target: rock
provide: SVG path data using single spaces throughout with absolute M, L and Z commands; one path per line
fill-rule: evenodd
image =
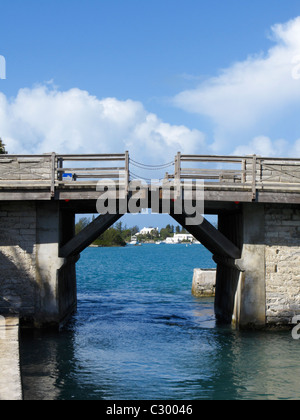
M 216 277 L 216 270 L 212 269 L 209 270 L 195 269 L 194 272 L 192 290 L 192 294 L 197 297 L 215 297 Z

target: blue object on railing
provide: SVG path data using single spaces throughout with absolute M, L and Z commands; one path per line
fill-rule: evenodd
M 73 179 L 73 174 L 71 173 L 64 173 L 63 175 L 63 179 L 66 181 L 72 181 Z

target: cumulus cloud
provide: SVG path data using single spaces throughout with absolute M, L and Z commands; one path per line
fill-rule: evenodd
M 73 153 L 122 153 L 126 150 L 130 150 L 132 157 L 147 162 L 162 162 L 166 160 L 172 160 L 178 150 L 188 153 L 198 153 L 205 145 L 204 134 L 197 130 L 191 130 L 184 126 L 171 125 L 162 121 L 154 114 L 148 112 L 140 102 L 130 100 L 122 101 L 115 98 L 109 98 L 99 99 L 85 91 L 76 88 L 68 91 L 59 91 L 56 87 L 38 86 L 31 89 L 21 89 L 15 98 L 8 100 L 4 94 L 0 93 L 0 135 L 4 140 L 10 153 L 26 154 L 55 152 L 64 154 Z
M 257 136 L 248 144 L 239 146 L 235 149 L 234 154 L 239 156 L 250 155 L 256 154 L 265 157 L 277 157 L 275 156 L 289 157 L 291 151 L 290 149 L 288 154 L 287 151 L 289 149 L 287 140 L 280 139 L 273 141 L 267 136 Z
M 272 140 L 272 139 L 266 136 L 258 136 L 253 139 L 247 144 L 238 146 L 234 151 L 233 154 L 237 156 L 253 155 L 254 154 L 265 157 L 277 157 L 294 158 L 300 156 L 300 139 L 292 142 L 289 142 L 283 139 Z
M 286 23 L 273 25 L 270 36 L 274 44 L 267 53 L 250 56 L 243 61 L 236 63 L 220 72 L 219 76 L 204 81 L 194 89 L 181 92 L 173 100 L 174 104 L 184 110 L 208 117 L 212 123 L 214 142 L 208 145 L 202 131 L 179 125 L 172 125 L 146 110 L 142 103 L 132 100 L 122 101 L 115 98 L 98 98 L 85 91 L 76 88 L 66 91 L 61 91 L 51 83 L 29 89 L 21 89 L 15 98 L 9 99 L 0 92 L 0 135 L 4 140 L 10 153 L 48 153 L 54 151 L 58 153 L 120 153 L 128 150 L 134 159 L 148 163 L 160 163 L 172 160 L 178 151 L 189 154 L 233 153 L 241 155 L 254 153 L 267 156 L 300 156 L 300 139 L 291 144 L 289 135 L 295 136 L 299 129 L 300 97 L 300 16 Z M 282 136 L 289 140 L 277 139 Z
M 274 25 L 271 30 L 271 38 L 275 45 L 265 54 L 250 56 L 245 60 L 234 64 L 221 72 L 218 76 L 207 80 L 194 89 L 181 92 L 174 99 L 174 104 L 178 107 L 187 111 L 209 117 L 213 123 L 216 143 L 214 148 L 221 150 L 232 134 L 236 145 L 244 141 L 245 137 L 251 133 L 251 138 L 260 133 L 262 127 L 273 127 L 280 123 L 286 123 L 284 114 L 287 109 L 293 108 L 293 124 L 296 124 L 295 110 L 300 110 L 300 16 L 286 23 Z M 234 134 L 241 134 L 241 137 L 235 136 Z M 255 135 L 252 133 L 257 130 Z

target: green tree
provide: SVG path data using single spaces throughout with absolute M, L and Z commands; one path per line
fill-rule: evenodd
M 165 227 L 167 228 L 162 228 L 160 232 L 160 236 L 162 240 L 164 240 L 168 237 L 173 237 L 174 235 L 174 226 L 172 226 L 169 224 Z
M 90 224 L 90 219 L 85 217 L 83 218 L 81 218 L 77 224 L 75 226 L 75 231 L 76 235 Z
M 126 242 L 130 242 L 131 240 L 132 235 L 131 230 L 132 229 L 124 229 L 121 234 L 122 239 Z
M 0 154 L 7 154 L 7 152 L 5 148 L 5 144 L 3 142 L 1 138 L 0 139 Z
M 121 234 L 123 230 L 123 225 L 122 221 L 118 222 L 117 222 L 114 227 L 117 231 Z
M 126 243 L 119 232 L 115 229 L 114 228 L 110 228 L 99 237 L 94 243 L 94 245 L 96 245 L 106 247 L 126 246 Z
M 139 227 L 137 226 L 135 226 L 130 229 L 131 230 L 131 234 L 132 236 L 136 235 L 139 231 Z

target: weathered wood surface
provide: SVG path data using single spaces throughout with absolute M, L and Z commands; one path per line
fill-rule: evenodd
M 226 237 L 217 229 L 210 223 L 205 219 L 203 219 L 203 223 L 195 226 L 187 225 L 186 220 L 188 216 L 183 212 L 180 216 L 173 211 L 169 214 L 182 226 L 191 234 L 198 240 L 210 251 L 215 255 L 223 256 L 224 257 L 233 259 L 233 260 L 241 258 L 241 250 Z
M 0 200 L 80 200 L 86 200 L 88 196 L 97 198 L 97 182 L 109 179 L 117 183 L 117 189 L 123 189 L 128 194 L 130 179 L 130 163 L 129 152 L 121 154 L 58 155 L 54 153 L 50 154 L 26 156 L 22 155 L 6 155 L 0 156 Z M 175 158 L 173 174 L 167 173 L 161 184 L 161 188 L 165 185 L 175 183 L 177 188 L 189 188 L 189 184 L 194 183 L 198 180 L 204 180 L 205 196 L 206 200 L 230 202 L 267 202 L 300 203 L 300 159 L 268 158 L 257 156 L 219 156 L 185 155 L 178 153 Z
M 101 215 L 92 222 L 84 229 L 80 232 L 66 244 L 60 249 L 60 257 L 65 258 L 78 255 L 110 227 L 120 219 L 123 215 L 118 214 L 114 215 L 107 214 L 105 215 Z

